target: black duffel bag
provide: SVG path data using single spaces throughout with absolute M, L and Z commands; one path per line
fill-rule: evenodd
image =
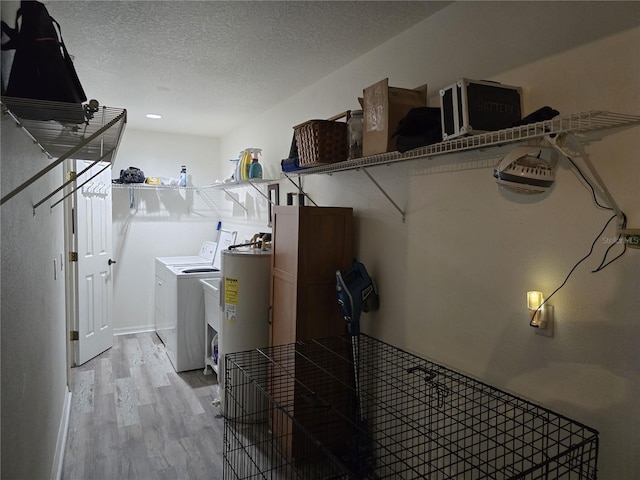
M 119 183 L 129 184 L 132 183 L 145 183 L 145 176 L 143 171 L 136 167 L 130 167 L 127 169 L 121 169 L 120 174 Z
M 18 114 L 34 120 L 56 120 L 64 122 L 81 123 L 85 121 L 82 104 L 87 98 L 78 77 L 72 61 L 62 38 L 60 25 L 50 16 L 45 6 L 40 2 L 23 0 L 17 12 L 15 28 L 11 28 L 2 21 L 2 32 L 10 39 L 2 45 L 2 50 L 15 50 L 7 85 L 3 95 L 10 97 L 77 104 L 78 108 L 69 109 L 60 119 L 60 108 L 48 107 L 26 109 Z M 15 104 L 24 108 L 23 104 Z

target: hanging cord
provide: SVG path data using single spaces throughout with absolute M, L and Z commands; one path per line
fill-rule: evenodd
M 572 158 L 566 155 L 565 154 L 565 158 L 567 158 L 574 167 L 581 177 L 589 187 L 591 191 L 593 199 L 596 205 L 600 207 L 607 210 L 614 210 L 613 208 L 603 205 L 598 201 L 597 196 L 595 190 L 593 186 L 589 180 L 584 174 Z
M 532 314 L 530 322 L 530 326 L 537 328 L 540 327 L 533 323 L 537 313 L 548 300 L 564 286 L 577 267 L 584 261 L 591 256 L 598 240 L 611 222 L 618 215 L 613 215 L 605 224 L 600 232 L 593 241 L 589 252 L 574 265 L 569 272 L 562 283 L 544 300 Z M 623 242 L 623 250 L 616 256 L 607 262 L 607 258 L 610 251 L 614 246 L 618 244 L 623 235 L 619 234 L 615 240 L 607 249 L 600 263 L 596 269 L 592 270 L 592 273 L 596 273 L 602 270 L 622 256 L 626 251 L 627 247 L 626 242 Z M 613 212 L 614 208 L 603 205 L 598 201 L 597 195 L 595 189 L 590 181 L 571 157 L 563 153 L 576 170 L 580 176 L 588 186 L 591 191 L 593 200 L 598 207 Z M 621 211 L 623 218 L 621 228 L 626 228 L 627 219 L 625 214 Z
M 594 270 L 592 270 L 592 273 L 596 273 L 602 270 L 626 253 L 627 245 L 625 241 L 622 242 L 623 246 L 623 250 L 615 257 L 606 263 L 605 262 L 607 258 L 609 252 L 613 247 L 619 243 L 622 237 L 621 233 L 617 235 L 617 236 L 614 242 L 608 247 L 602 260 L 599 266 Z M 622 213 L 623 217 L 623 221 L 621 227 L 622 229 L 626 228 L 627 223 L 627 219 L 626 214 Z
M 627 246 L 626 242 L 623 242 L 623 250 L 614 258 L 607 262 L 606 261 L 610 250 L 619 243 L 622 237 L 622 234 L 618 234 L 615 240 L 607 249 L 600 264 L 592 273 L 596 273 L 602 270 L 626 253 Z M 589 187 L 591 191 L 593 199 L 596 205 L 607 210 L 613 211 L 614 209 L 601 204 L 598 200 L 594 187 L 575 162 L 571 157 L 564 155 L 570 162 L 585 182 Z M 623 218 L 621 226 L 622 229 L 626 228 L 627 218 L 623 211 L 622 213 Z
M 599 238 L 604 232 L 613 219 L 617 218 L 617 215 L 612 215 L 593 241 L 589 252 L 574 265 L 569 272 L 562 283 L 543 301 L 533 313 L 531 317 L 530 324 L 531 327 L 539 328 L 539 326 L 533 323 L 537 313 L 548 300 L 554 296 L 567 282 L 570 277 L 579 265 L 588 258 L 590 257 Z M 600 271 L 601 270 L 621 256 L 623 252 L 602 267 L 602 263 L 594 272 Z M 606 258 L 606 252 L 605 257 L 602 262 L 604 262 Z M 608 252 L 613 245 L 606 251 Z M 626 251 L 626 244 L 625 249 Z

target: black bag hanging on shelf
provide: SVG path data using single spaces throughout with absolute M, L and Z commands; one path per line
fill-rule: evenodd
M 396 130 L 393 135 L 396 139 L 397 150 L 402 153 L 418 147 L 429 145 L 442 141 L 441 113 L 440 108 L 434 107 L 417 107 L 411 109 L 406 116 L 401 119 Z
M 118 180 L 114 180 L 113 183 L 120 183 L 124 184 L 137 183 L 144 183 L 145 179 L 144 172 L 136 167 L 131 166 L 127 169 L 122 169 L 120 172 L 120 176 Z
M 15 29 L 2 22 L 2 31 L 10 40 L 2 45 L 2 50 L 15 50 L 14 57 L 5 94 L 10 97 L 77 104 L 79 108 L 71 107 L 35 107 L 18 102 L 12 107 L 19 108 L 18 115 L 35 120 L 55 120 L 72 123 L 81 123 L 85 121 L 82 104 L 87 98 L 78 77 L 70 56 L 63 41 L 60 26 L 49 14 L 45 6 L 41 2 L 22 0 L 16 15 Z M 10 110 L 15 111 L 9 104 Z

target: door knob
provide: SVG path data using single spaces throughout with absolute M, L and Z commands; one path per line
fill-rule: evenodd
M 111 265 L 116 263 L 116 261 L 111 259 L 108 260 L 108 265 Z

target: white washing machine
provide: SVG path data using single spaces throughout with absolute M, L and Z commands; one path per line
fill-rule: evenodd
M 178 256 L 156 257 L 156 264 L 160 264 L 165 266 L 186 265 L 212 265 L 216 252 L 217 242 L 209 241 L 205 241 L 202 245 L 198 254 L 193 256 Z
M 176 306 L 173 300 L 175 287 L 170 281 L 171 277 L 171 273 L 168 267 L 173 266 L 185 266 L 189 265 L 206 267 L 211 266 L 216 255 L 217 242 L 205 241 L 202 245 L 198 255 L 188 256 L 156 257 L 155 262 L 155 288 L 154 292 L 155 302 L 154 322 L 156 331 L 161 340 L 166 343 L 164 337 L 164 331 L 169 327 L 172 322 L 168 318 L 168 313 L 175 311 Z
M 217 278 L 221 276 L 218 248 L 222 249 L 235 241 L 235 232 L 221 232 L 219 241 L 212 252 L 211 247 L 212 242 L 205 242 L 199 256 L 189 257 L 156 257 L 155 315 L 156 331 L 165 346 L 166 352 L 174 368 L 178 372 L 204 368 L 204 297 L 200 279 Z

